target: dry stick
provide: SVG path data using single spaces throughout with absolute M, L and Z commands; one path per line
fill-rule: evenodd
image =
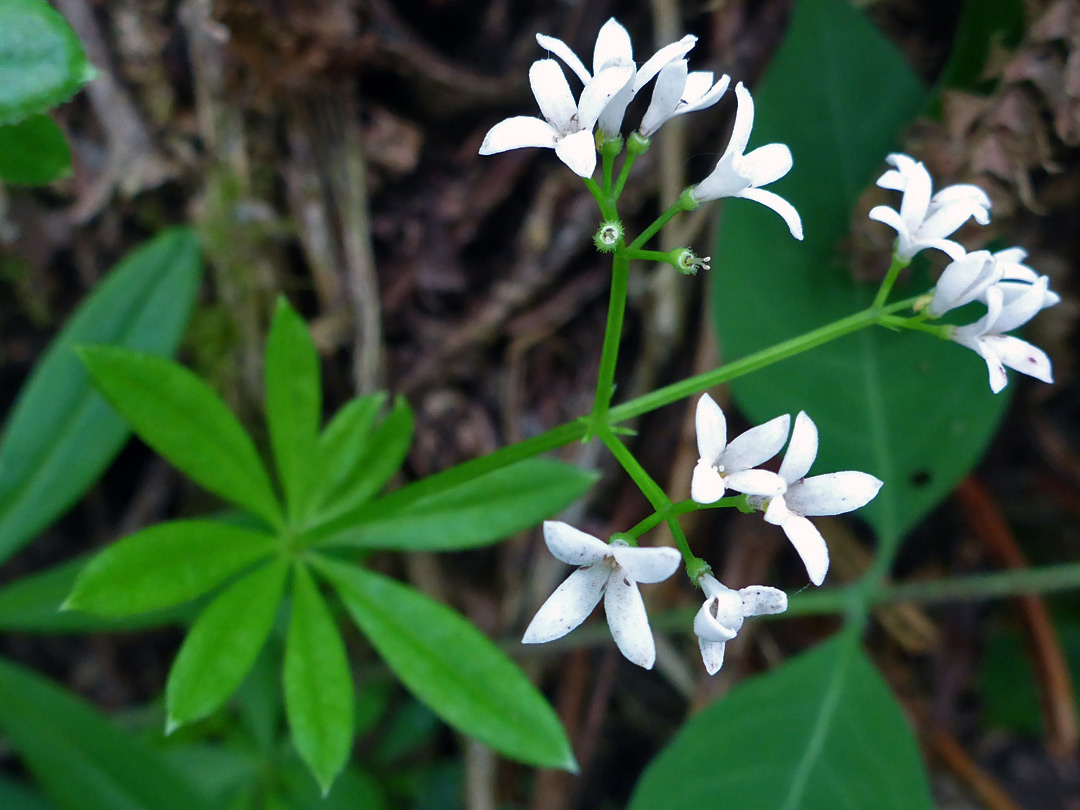
M 1013 597 L 1026 630 L 1036 673 L 1048 749 L 1057 756 L 1064 758 L 1075 754 L 1080 736 L 1077 720 L 1077 710 L 1071 676 L 1060 642 L 1042 597 L 1035 595 L 1023 595 Z M 995 500 L 975 478 L 969 477 L 956 489 L 956 497 L 969 524 L 982 541 L 997 564 L 1013 570 L 1025 570 L 1029 566 Z

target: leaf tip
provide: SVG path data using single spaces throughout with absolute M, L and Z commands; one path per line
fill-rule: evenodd
M 165 736 L 169 736 L 181 726 L 182 722 L 169 715 L 166 719 L 164 732 Z

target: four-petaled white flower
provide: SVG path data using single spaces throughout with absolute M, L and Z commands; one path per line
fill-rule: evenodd
M 708 394 L 703 394 L 697 403 L 696 416 L 697 441 L 700 458 L 693 472 L 690 497 L 697 503 L 708 504 L 718 501 L 728 488 L 752 495 L 773 496 L 783 493 L 786 484 L 780 476 L 770 471 L 753 469 L 777 454 L 787 439 L 790 417 L 786 414 L 747 431 L 728 444 L 726 420 L 722 410 Z
M 688 113 L 705 109 L 713 105 L 723 96 L 730 82 L 730 77 L 725 74 L 714 84 L 712 71 L 700 71 L 688 72 L 687 59 L 677 59 L 664 66 L 656 77 L 651 100 L 639 127 L 640 135 L 649 137 L 671 118 Z
M 496 124 L 487 134 L 479 150 L 482 156 L 524 147 L 538 147 L 553 148 L 560 159 L 579 176 L 591 178 L 596 166 L 596 147 L 593 130 L 602 111 L 633 74 L 633 63 L 609 62 L 589 80 L 576 103 L 561 67 L 554 59 L 543 59 L 533 63 L 529 73 L 533 93 L 544 117 L 515 116 Z
M 768 144 L 744 155 L 753 124 L 754 106 L 750 92 L 740 83 L 736 84 L 737 110 L 731 138 L 726 150 L 711 173 L 698 184 L 690 189 L 690 195 L 698 203 L 725 197 L 740 197 L 756 201 L 772 209 L 783 218 L 793 236 L 800 241 L 803 237 L 802 223 L 798 213 L 790 203 L 778 195 L 760 188 L 785 176 L 793 165 L 791 152 L 785 144 Z
M 723 665 L 726 642 L 735 638 L 746 617 L 782 613 L 787 609 L 787 596 L 783 591 L 765 586 L 752 586 L 735 591 L 726 587 L 709 574 L 701 576 L 701 585 L 707 596 L 692 625 L 699 640 L 699 646 L 706 669 L 711 676 L 717 673 Z
M 655 661 L 655 645 L 637 583 L 655 583 L 670 577 L 680 565 L 681 555 L 676 549 L 668 547 L 642 548 L 632 547 L 620 542 L 609 544 L 561 522 L 548 520 L 544 524 L 544 539 L 551 553 L 561 561 L 580 567 L 563 582 L 541 607 L 526 630 L 522 643 L 544 643 L 564 636 L 583 622 L 603 597 L 607 620 L 614 640 L 625 657 L 642 668 L 651 669 Z
M 987 364 L 991 391 L 998 393 L 1006 387 L 1008 381 L 1005 366 L 1048 383 L 1053 383 L 1051 363 L 1046 354 L 1037 347 L 1019 338 L 1004 334 L 1024 324 L 1043 308 L 1048 294 L 1048 279 L 1043 275 L 1006 303 L 1002 284 L 992 286 L 986 292 L 987 313 L 975 323 L 955 328 L 950 336 L 952 340 L 979 353 Z
M 544 48 L 561 59 L 586 85 L 610 63 L 629 64 L 632 70 L 598 118 L 597 127 L 609 137 L 619 134 L 626 109 L 638 92 L 669 62 L 680 59 L 694 47 L 698 37 L 689 35 L 660 49 L 639 68 L 634 69 L 633 50 L 629 35 L 625 28 L 611 17 L 600 29 L 594 46 L 592 74 L 585 66 L 581 60 L 565 42 L 557 38 L 541 34 L 536 35 L 537 42 Z
M 895 229 L 898 235 L 896 257 L 908 263 L 915 254 L 925 248 L 937 248 L 956 260 L 964 256 L 965 250 L 957 242 L 947 239 L 971 217 L 984 226 L 989 222 L 990 199 L 983 190 L 974 185 L 958 184 L 947 187 L 932 195 L 932 179 L 923 164 L 904 154 L 891 154 L 885 160 L 896 168 L 886 171 L 876 182 L 882 188 L 901 191 L 903 195 L 899 211 L 883 205 L 874 207 L 869 213 L 869 218 L 883 223 Z
M 981 250 L 969 253 L 951 262 L 943 271 L 934 290 L 933 297 L 926 310 L 937 319 L 951 310 L 982 299 L 988 289 L 993 285 L 1001 281 L 1004 275 L 1004 267 L 990 251 Z
M 765 509 L 764 519 L 768 522 L 780 526 L 799 554 L 814 585 L 821 585 L 829 566 L 828 550 L 822 535 L 807 517 L 843 514 L 862 507 L 875 497 L 883 483 L 875 477 L 864 472 L 848 471 L 805 477 L 817 455 L 818 445 L 818 432 L 813 422 L 805 412 L 800 412 L 796 418 L 789 445 L 778 473 L 787 485 L 786 492 L 770 498 L 750 498 L 751 505 Z

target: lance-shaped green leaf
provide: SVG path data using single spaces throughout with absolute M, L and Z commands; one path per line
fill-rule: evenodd
M 773 671 L 745 683 L 692 717 L 646 770 L 634 792 L 629 810 L 694 810 L 722 806 L 746 810 L 868 808 L 876 810 L 929 810 L 933 807 L 923 762 L 907 721 L 885 683 L 857 645 L 842 637 L 822 644 Z
M 82 571 L 63 607 L 106 616 L 124 616 L 158 610 L 180 604 L 208 592 L 235 574 L 273 553 L 278 544 L 277 538 L 261 532 L 207 520 L 186 520 L 157 524 L 124 538 L 97 554 Z
M 254 513 L 273 526 L 281 526 L 281 510 L 268 476 L 251 439 L 234 415 L 208 384 L 187 369 L 169 361 L 119 348 L 97 346 L 83 348 L 80 353 L 96 385 L 137 434 L 149 445 L 181 471 L 208 490 Z
M 319 481 L 316 512 L 318 522 L 328 521 L 357 509 L 379 491 L 403 463 L 412 440 L 413 430 L 413 416 L 407 402 L 399 397 L 389 414 L 372 433 L 371 424 L 384 395 L 377 394 L 353 402 L 341 410 L 321 436 L 319 442 L 319 468 L 324 474 Z
M 302 565 L 294 569 L 292 610 L 284 658 L 283 681 L 286 712 L 295 747 L 314 775 L 325 795 L 347 762 L 352 744 L 354 711 L 353 686 L 345 646 L 330 612 L 309 572 Z
M 0 659 L 0 728 L 8 742 L 19 754 L 51 800 L 62 810 L 184 810 L 206 807 L 206 801 L 164 761 L 160 755 L 137 738 L 123 732 L 101 714 L 66 691 L 32 672 Z
M 755 143 L 782 142 L 791 146 L 795 168 L 776 188 L 804 215 L 806 239 L 802 244 L 787 237 L 780 219 L 761 206 L 735 199 L 725 210 L 714 264 L 726 270 L 714 276 L 714 324 L 726 354 L 736 359 L 869 306 L 878 285 L 854 280 L 868 271 L 851 268 L 840 246 L 850 232 L 851 212 L 860 194 L 888 167 L 883 161 L 900 129 L 928 98 L 898 51 L 851 4 L 840 0 L 803 0 L 796 5 L 790 31 L 756 93 Z M 877 327 L 838 340 L 736 380 L 731 387 L 737 403 L 754 422 L 803 409 L 813 418 L 821 434 L 820 452 L 812 473 L 860 469 L 886 482 L 880 493 L 862 512 L 882 536 L 899 539 L 965 475 L 982 454 L 1007 404 L 987 389 L 985 364 L 967 349 L 923 334 L 896 333 Z M 924 292 L 932 285 L 924 274 L 913 274 L 897 283 L 896 299 Z M 887 227 L 866 223 L 889 239 Z M 888 255 L 881 255 L 881 273 L 888 264 Z M 816 79 L 806 81 L 812 65 Z
M 49 116 L 41 114 L 12 125 L 0 126 L 0 180 L 8 184 L 21 185 L 44 185 L 69 174 L 71 169 L 71 155 L 65 136 Z
M 68 99 L 86 82 L 94 77 L 94 71 L 87 61 L 79 40 L 64 18 L 44 0 L 5 0 L 0 5 L 0 124 L 15 123 L 31 115 L 42 112 Z
M 379 574 L 319 557 L 313 564 L 332 582 L 355 622 L 404 684 L 446 722 L 507 756 L 538 766 L 577 770 L 564 729 L 550 706 L 517 666 L 460 615 L 411 588 Z
M 404 550 L 446 550 L 470 548 L 485 545 L 537 524 L 562 510 L 583 495 L 597 479 L 597 474 L 555 460 L 536 458 L 525 460 L 405 505 L 392 496 L 350 516 L 356 525 L 346 525 L 346 519 L 337 520 L 322 544 Z
M 214 599 L 192 627 L 181 648 L 170 672 L 166 688 L 167 730 L 204 717 L 219 708 L 236 689 L 250 670 L 272 627 L 282 595 L 289 563 L 277 559 L 238 580 Z
M 304 320 L 281 297 L 267 340 L 265 363 L 266 413 L 272 449 L 290 515 L 299 515 L 317 471 L 315 452 L 321 416 L 321 381 L 318 355 Z
M 113 343 L 153 354 L 172 355 L 176 350 L 197 291 L 200 273 L 199 246 L 192 230 L 172 228 L 136 250 L 119 263 L 85 301 L 39 361 L 17 397 L 0 446 L 0 561 L 4 560 L 68 508 L 105 469 L 128 437 L 128 428 L 94 388 L 74 347 L 89 343 Z

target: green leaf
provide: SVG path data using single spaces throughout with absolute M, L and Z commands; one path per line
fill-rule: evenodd
M 869 304 L 877 284 L 857 284 L 838 245 L 848 235 L 852 209 L 857 198 L 887 166 L 883 162 L 900 127 L 927 97 L 899 54 L 850 3 L 839 0 L 797 3 L 790 31 L 756 93 L 755 143 L 786 142 L 794 154 L 794 170 L 777 185 L 776 192 L 789 199 L 804 216 L 806 242 L 792 240 L 776 213 L 749 201 L 732 200 L 726 207 L 713 275 L 713 308 L 717 334 L 727 357 L 738 358 L 848 315 Z M 984 362 L 967 349 L 924 335 L 872 328 L 820 347 L 735 381 L 731 387 L 737 403 L 752 421 L 760 422 L 784 412 L 806 411 L 819 426 L 821 451 L 813 473 L 861 469 L 886 482 L 877 498 L 862 512 L 883 537 L 900 537 L 948 493 L 979 458 L 1003 412 L 1006 401 L 989 393 Z M 898 285 L 897 299 L 929 289 L 929 280 Z
M 155 354 L 174 355 L 197 291 L 200 273 L 199 246 L 192 230 L 169 229 L 127 256 L 83 303 L 40 360 L 20 392 L 9 418 L 0 449 L 0 561 L 4 560 L 67 509 L 107 467 L 128 437 L 128 428 L 93 387 L 73 347 L 86 343 L 113 343 Z
M 65 136 L 48 115 L 36 115 L 17 124 L 0 126 L 0 180 L 8 184 L 21 185 L 44 185 L 69 174 L 71 169 L 71 155 Z
M 32 672 L 0 659 L 0 728 L 13 748 L 19 753 L 50 799 L 62 810 L 183 810 L 206 807 L 206 802 L 154 751 L 135 738 L 122 732 L 105 717 L 82 701 Z
M 236 689 L 249 671 L 271 630 L 281 599 L 288 568 L 288 562 L 277 559 L 238 580 L 216 598 L 193 625 L 181 648 L 170 672 L 166 688 L 167 730 L 203 718 L 221 706 Z
M 272 449 L 290 515 L 299 515 L 315 474 L 322 474 L 316 464 L 315 452 L 321 417 L 321 383 L 318 354 L 305 323 L 285 300 L 281 298 L 268 336 L 265 361 L 266 411 Z
M 297 566 L 294 573 L 292 611 L 286 644 L 283 672 L 284 693 L 288 722 L 297 751 L 311 770 L 325 795 L 348 761 L 352 743 L 354 711 L 353 686 L 346 650 L 333 618 L 314 581 L 304 566 Z
M 77 36 L 61 15 L 42 0 L 5 0 L 0 6 L 0 124 L 10 124 L 46 110 L 68 99 L 85 83 L 94 77 L 95 71 L 88 63 Z
M 399 397 L 390 413 L 374 432 L 370 431 L 369 411 L 382 393 L 356 401 L 353 407 L 345 406 L 320 437 L 319 446 L 320 469 L 326 470 L 326 479 L 319 484 L 319 494 L 316 500 L 317 522 L 325 522 L 357 509 L 377 493 L 404 462 L 413 437 L 413 416 L 407 402 Z
M 455 550 L 485 545 L 537 524 L 560 511 L 583 495 L 597 479 L 597 474 L 552 459 L 536 458 L 525 460 L 405 505 L 392 498 L 374 502 L 367 510 L 350 515 L 351 526 L 343 519 L 336 521 L 323 545 L 406 550 Z
M 207 520 L 185 520 L 157 524 L 124 538 L 97 554 L 81 573 L 63 607 L 106 616 L 124 616 L 158 610 L 183 603 L 208 592 L 235 574 L 274 552 L 278 545 L 278 539 L 264 533 Z
M 111 347 L 85 347 L 80 353 L 94 381 L 109 401 L 144 441 L 186 475 L 208 490 L 256 514 L 272 526 L 281 527 L 281 511 L 268 476 L 251 439 L 234 415 L 206 383 L 186 368 L 160 358 Z
M 319 557 L 314 562 L 318 570 L 332 582 L 353 619 L 404 684 L 446 722 L 509 757 L 538 766 L 577 770 L 569 743 L 555 712 L 519 668 L 460 615 L 409 587 L 375 573 Z
M 965 0 L 948 61 L 938 81 L 938 87 L 977 91 L 986 83 L 982 79 L 987 60 L 993 46 L 999 44 L 1014 47 L 1018 44 L 1025 30 L 1024 7 L 1022 0 Z
M 321 796 L 316 792 L 313 782 L 300 767 L 285 767 L 281 773 L 281 780 L 287 793 L 291 799 L 290 806 L 298 808 L 318 808 L 318 810 L 383 810 L 391 806 L 378 783 L 372 776 L 354 768 L 346 769 L 337 780 L 329 793 Z
M 71 592 L 78 575 L 87 564 L 90 556 L 85 556 L 20 578 L 0 589 L 0 632 L 60 633 L 75 633 L 132 630 L 188 623 L 194 609 L 191 605 L 142 614 L 136 617 L 106 618 L 92 616 L 74 611 L 61 611 L 60 606 Z
M 876 810 L 932 810 L 933 805 L 921 756 L 904 715 L 883 680 L 859 648 L 843 637 L 828 641 L 767 674 L 747 681 L 691 718 L 672 741 L 647 768 L 633 794 L 628 810 L 693 810 L 721 806 L 752 810 L 836 810 L 840 808 L 872 808 Z
M 48 802 L 44 797 L 12 779 L 0 776 L 0 807 L 9 808 L 16 810 L 56 810 L 54 805 Z

